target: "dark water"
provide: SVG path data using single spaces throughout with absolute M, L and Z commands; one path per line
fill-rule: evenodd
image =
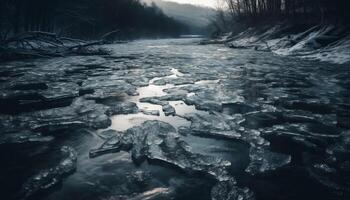
M 247 49 L 231 49 L 218 45 L 199 46 L 195 43 L 199 39 L 144 40 L 123 44 L 105 46 L 113 51 L 113 55 L 106 57 L 94 56 L 31 60 L 0 64 L 1 98 L 0 102 L 1 132 L 0 148 L 1 170 L 0 174 L 1 194 L 5 199 L 24 199 L 23 185 L 34 175 L 56 166 L 61 159 L 60 150 L 61 146 L 71 146 L 77 153 L 76 169 L 59 177 L 59 182 L 47 188 L 42 188 L 26 199 L 44 199 L 55 200 L 68 199 L 100 200 L 129 199 L 211 199 L 211 189 L 218 183 L 218 179 L 181 170 L 173 163 L 156 162 L 149 160 L 136 165 L 128 151 L 114 152 L 94 158 L 89 158 L 89 151 L 100 146 L 106 140 L 99 134 L 108 129 L 123 131 L 138 126 L 149 120 L 159 120 L 170 124 L 178 130 L 187 130 L 188 134 L 181 134 L 180 139 L 186 142 L 192 153 L 230 161 L 231 165 L 227 170 L 231 177 L 236 178 L 238 188 L 248 187 L 254 194 L 256 199 L 282 200 L 309 199 L 348 199 L 350 188 L 350 92 L 350 70 L 348 65 L 340 65 L 303 60 L 291 57 L 280 57 L 268 52 L 259 52 Z M 107 109 L 124 102 L 135 102 L 139 110 L 122 114 L 111 113 L 105 115 Z M 176 116 L 166 116 L 161 105 L 142 101 L 146 97 L 160 100 L 175 108 Z M 41 133 L 40 137 L 28 139 L 28 134 Z M 244 197 L 235 198 L 225 195 L 220 199 L 244 199 Z M 250 171 L 248 166 L 257 166 L 256 170 Z M 258 149 L 266 149 L 265 153 L 257 153 Z M 54 137 L 46 142 L 42 137 Z M 149 115 L 151 110 L 160 115 Z M 239 137 L 233 138 L 234 133 L 240 133 Z M 197 130 L 200 134 L 190 133 Z M 83 103 L 76 102 L 79 98 Z M 168 95 L 167 99 L 160 98 Z

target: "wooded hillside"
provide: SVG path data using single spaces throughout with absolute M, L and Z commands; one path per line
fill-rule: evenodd
M 148 6 L 137 0 L 46 0 L 0 0 L 0 36 L 2 39 L 22 32 L 33 31 L 55 32 L 61 35 L 86 39 L 92 39 L 100 36 L 107 32 L 118 29 L 123 31 L 125 36 L 150 36 L 173 36 L 179 34 L 185 28 L 182 24 L 167 16 L 155 5 Z

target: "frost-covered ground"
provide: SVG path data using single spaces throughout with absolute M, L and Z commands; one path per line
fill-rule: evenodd
M 250 28 L 236 35 L 232 35 L 225 39 L 231 47 L 236 48 L 251 47 L 257 50 L 271 51 L 279 55 L 291 56 L 295 56 L 303 58 L 340 64 L 350 63 L 350 37 L 349 28 L 330 25 L 326 26 L 320 26 L 322 25 L 307 28 L 303 28 L 298 31 L 292 30 L 297 27 L 289 26 L 284 24 L 284 25 L 269 26 L 257 28 Z
M 105 46 L 114 52 L 111 56 L 99 56 L 71 57 L 21 61 L 1 64 L 0 71 L 0 123 L 1 194 L 4 199 L 94 200 L 137 199 L 213 199 L 217 200 L 286 199 L 348 199 L 350 190 L 350 141 L 350 69 L 345 65 L 324 63 L 247 49 L 230 49 L 222 45 L 196 46 L 197 39 L 180 39 L 176 40 L 144 40 L 123 44 Z

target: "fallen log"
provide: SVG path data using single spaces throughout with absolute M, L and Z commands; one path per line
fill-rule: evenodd
M 109 32 L 105 34 L 101 37 L 101 40 L 106 43 L 111 43 L 117 40 L 120 35 L 121 31 L 119 30 L 115 30 L 110 32 Z
M 83 44 L 81 44 L 67 48 L 71 50 L 74 49 L 79 48 L 77 49 L 82 48 L 83 48 L 96 45 L 103 45 L 104 43 L 101 39 L 100 41 L 96 41 Z
M 43 32 L 37 31 L 29 32 L 23 33 L 0 42 L 0 60 L 3 61 L 20 59 L 27 58 L 37 58 L 56 57 L 74 55 L 107 55 L 110 53 L 108 51 L 102 48 L 96 46 L 105 44 L 105 40 L 101 40 L 89 42 L 81 40 L 71 38 L 63 37 L 59 37 L 54 33 Z

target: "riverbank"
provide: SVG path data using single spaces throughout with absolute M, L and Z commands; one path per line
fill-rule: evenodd
M 251 48 L 260 51 L 270 51 L 278 55 L 291 56 L 334 63 L 341 64 L 350 63 L 350 31 L 349 26 L 337 25 L 295 25 L 285 24 L 272 25 L 261 25 L 245 29 L 245 30 L 233 33 L 229 33 L 218 39 L 207 41 L 203 41 L 202 44 L 209 44 L 218 43 L 225 44 L 231 48 Z

